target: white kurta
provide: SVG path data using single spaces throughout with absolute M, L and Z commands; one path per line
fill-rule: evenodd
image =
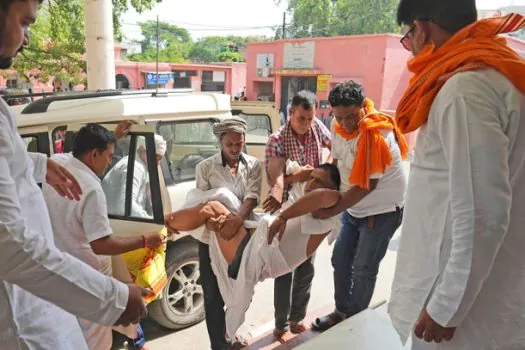
M 428 345 L 418 342 L 412 349 L 466 349 L 470 350 L 499 349 L 525 349 L 525 120 L 525 97 L 506 78 L 491 69 L 457 74 L 445 84 L 434 101 L 427 123 L 420 129 L 415 149 L 415 159 L 411 169 L 401 238 L 389 309 L 393 323 L 404 341 L 409 336 L 422 309 L 426 307 L 431 317 L 442 326 L 458 327 L 452 342 Z
M 0 348 L 12 350 L 43 349 L 66 350 L 87 348 L 76 318 L 61 308 L 77 315 L 109 325 L 114 323 L 125 308 L 128 298 L 128 290 L 125 285 L 101 274 L 82 262 L 66 254 L 62 253 L 54 246 L 52 231 L 47 209 L 41 192 L 35 181 L 44 182 L 46 172 L 46 160 L 44 155 L 28 155 L 24 143 L 18 134 L 15 119 L 4 101 L 0 102 Z

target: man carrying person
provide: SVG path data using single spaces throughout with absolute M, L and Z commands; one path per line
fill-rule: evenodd
M 404 342 L 412 338 L 411 349 L 461 349 L 466 350 L 523 349 L 525 345 L 525 237 L 523 230 L 525 221 L 525 61 L 498 35 L 524 28 L 525 18 L 516 14 L 478 21 L 475 0 L 401 0 L 398 10 L 398 21 L 404 28 L 403 46 L 415 55 L 407 66 L 414 76 L 397 109 L 397 120 L 404 133 L 419 129 L 414 160 L 411 166 L 405 213 L 391 297 L 388 309 L 394 325 Z
M 37 184 L 46 182 L 62 195 L 79 200 L 82 192 L 74 177 L 64 168 L 41 154 L 29 154 L 18 132 L 15 117 L 4 101 L 0 101 L 0 282 L 0 336 L 3 348 L 13 350 L 32 349 L 83 350 L 87 348 L 82 332 L 74 315 L 107 325 L 136 323 L 147 314 L 142 297 L 145 291 L 134 285 L 127 286 L 109 277 L 105 276 L 79 260 L 61 252 L 53 243 L 53 235 L 48 213 L 41 191 Z M 14 56 L 27 44 L 29 26 L 35 21 L 40 0 L 6 0 L 0 2 L 0 68 L 5 69 L 10 67 Z
M 102 188 L 100 178 L 111 164 L 115 144 L 117 139 L 112 133 L 102 126 L 97 124 L 88 124 L 77 132 L 75 136 L 72 155 L 61 155 L 61 161 L 63 166 L 76 177 L 83 189 L 84 195 L 80 201 L 70 201 L 62 197 L 48 185 L 44 184 L 42 189 L 45 201 L 48 207 L 56 246 L 61 250 L 83 261 L 108 276 L 112 275 L 111 256 L 118 255 L 141 248 L 147 248 L 155 249 L 165 242 L 165 238 L 159 233 L 147 233 L 138 237 L 127 238 L 113 237 L 107 213 L 106 197 Z M 112 345 L 112 328 L 79 318 L 79 322 L 90 350 L 109 350 Z M 123 137 L 129 128 L 129 124 L 124 123 L 117 127 L 117 136 Z
M 286 201 L 291 184 L 285 186 L 284 180 L 286 160 L 296 161 L 303 169 L 296 174 L 296 182 L 306 181 L 309 177 L 312 169 L 320 165 L 322 161 L 322 148 L 331 149 L 331 138 L 329 130 L 315 117 L 316 109 L 316 96 L 310 91 L 301 91 L 291 100 L 290 117 L 286 124 L 270 137 L 266 146 L 266 166 L 270 188 L 270 192 L 263 206 L 265 211 L 273 213 L 280 209 L 282 203 Z M 274 294 L 275 322 L 274 336 L 280 340 L 289 328 L 292 333 L 300 333 L 304 331 L 305 327 L 302 322 L 306 315 L 314 272 L 313 258 L 309 258 L 292 272 L 275 279 Z
M 292 271 L 307 259 L 312 256 L 327 235 L 337 227 L 338 217 L 321 220 L 316 220 L 309 214 L 319 209 L 333 207 L 341 197 L 339 192 L 340 178 L 338 168 L 332 164 L 323 164 L 311 171 L 308 181 L 302 182 L 295 182 L 281 213 L 275 218 L 268 214 L 257 221 L 247 220 L 227 239 L 223 238 L 220 232 L 226 217 L 239 211 L 242 205 L 239 199 L 228 189 L 222 188 L 203 191 L 197 189 L 190 193 L 182 209 L 168 216 L 166 224 L 173 231 L 185 231 L 197 237 L 205 227 L 211 231 L 210 246 L 210 255 L 213 272 L 217 279 L 220 292 L 226 304 L 226 332 L 228 340 L 234 339 L 237 331 L 244 321 L 246 312 L 252 300 L 256 284 L 268 278 L 275 278 Z M 301 168 L 297 166 L 287 166 L 287 178 L 293 177 Z
M 221 235 L 227 240 L 231 239 L 242 225 L 243 221 L 252 216 L 252 212 L 259 202 L 262 182 L 262 167 L 257 159 L 244 153 L 246 134 L 246 122 L 240 117 L 231 117 L 223 120 L 213 126 L 213 131 L 219 142 L 221 151 L 198 164 L 196 170 L 196 188 L 202 191 L 221 188 L 225 188 L 232 192 L 242 204 L 240 211 L 226 217 L 220 230 Z M 211 268 L 209 241 L 211 232 L 207 230 L 199 238 L 199 264 L 201 283 L 203 290 L 206 322 L 212 350 L 222 350 L 247 346 L 246 341 L 241 338 L 233 339 L 230 343 L 226 341 L 226 329 L 225 322 L 224 301 L 219 289 L 217 279 Z
M 406 141 L 392 118 L 377 111 L 372 101 L 366 97 L 362 86 L 355 81 L 347 81 L 336 86 L 329 94 L 329 101 L 334 112 L 335 120 L 333 124 L 333 147 L 332 156 L 340 171 L 342 180 L 342 199 L 332 208 L 314 213 L 314 217 L 327 218 L 343 211 L 342 228 L 334 247 L 332 258 L 332 264 L 334 268 L 335 311 L 326 316 L 315 320 L 311 326 L 317 330 L 325 330 L 368 307 L 373 294 L 380 263 L 386 253 L 390 241 L 402 220 L 406 183 L 406 179 L 401 160 L 406 159 L 408 148 Z

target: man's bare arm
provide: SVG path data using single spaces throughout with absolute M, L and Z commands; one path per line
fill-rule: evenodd
M 287 220 L 304 215 L 308 214 L 320 209 L 333 207 L 340 201 L 341 195 L 338 191 L 327 189 L 318 189 L 308 193 L 302 197 L 280 214 L 281 217 Z
M 376 188 L 379 180 L 377 179 L 370 179 L 370 189 L 366 190 L 357 186 L 351 188 L 343 194 L 340 201 L 335 205 L 333 207 L 321 209 L 316 211 L 312 214 L 316 219 L 325 219 L 336 215 L 353 206 L 358 203 L 362 200 Z

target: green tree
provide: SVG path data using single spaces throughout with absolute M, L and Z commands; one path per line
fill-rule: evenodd
M 84 17 L 83 0 L 48 0 L 42 5 L 36 23 L 31 27 L 30 36 L 30 43 L 16 59 L 12 68 L 27 80 L 38 79 L 44 82 L 48 81 L 53 76 L 70 84 L 85 83 L 86 63 L 84 59 L 85 50 Z M 161 0 L 112 0 L 114 5 L 115 29 L 115 36 L 120 38 L 120 16 L 128 7 L 132 7 L 139 12 L 149 9 Z M 11 72 L 5 71 L 0 74 L 6 75 Z
M 398 0 L 369 0 L 365 1 L 359 0 L 288 0 L 288 11 L 293 17 L 286 31 L 286 36 L 294 38 L 311 37 L 325 37 L 330 36 L 387 33 L 398 33 L 400 29 L 396 21 L 396 15 Z M 277 28 L 276 37 L 282 37 L 282 28 Z
M 231 36 L 212 36 L 201 38 L 195 42 L 189 54 L 189 58 L 194 62 L 204 63 L 219 62 L 242 62 L 244 59 L 242 52 L 248 43 L 263 41 L 268 41 L 269 38 L 262 36 Z
M 159 50 L 159 61 L 163 62 L 180 63 L 189 61 L 187 57 L 191 49 L 193 44 L 191 36 L 187 30 L 178 26 L 163 22 L 159 22 L 158 38 Z M 140 24 L 142 36 L 145 38 L 141 41 L 142 53 L 138 54 L 129 55 L 128 58 L 133 61 L 146 62 L 156 61 L 157 53 L 157 21 L 147 21 Z

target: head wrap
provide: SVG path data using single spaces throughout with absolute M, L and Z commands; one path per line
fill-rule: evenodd
M 155 150 L 157 155 L 161 156 L 161 157 L 165 155 L 167 148 L 167 144 L 163 137 L 160 135 L 155 134 L 154 140 L 155 144 Z M 142 148 L 146 149 L 145 143 L 145 139 L 143 138 L 138 138 L 137 141 L 137 150 Z
M 230 117 L 223 120 L 219 123 L 215 123 L 213 126 L 213 132 L 216 137 L 220 139 L 222 135 L 229 132 L 233 132 L 242 134 L 246 134 L 247 125 L 245 120 L 241 118 L 237 117 Z

